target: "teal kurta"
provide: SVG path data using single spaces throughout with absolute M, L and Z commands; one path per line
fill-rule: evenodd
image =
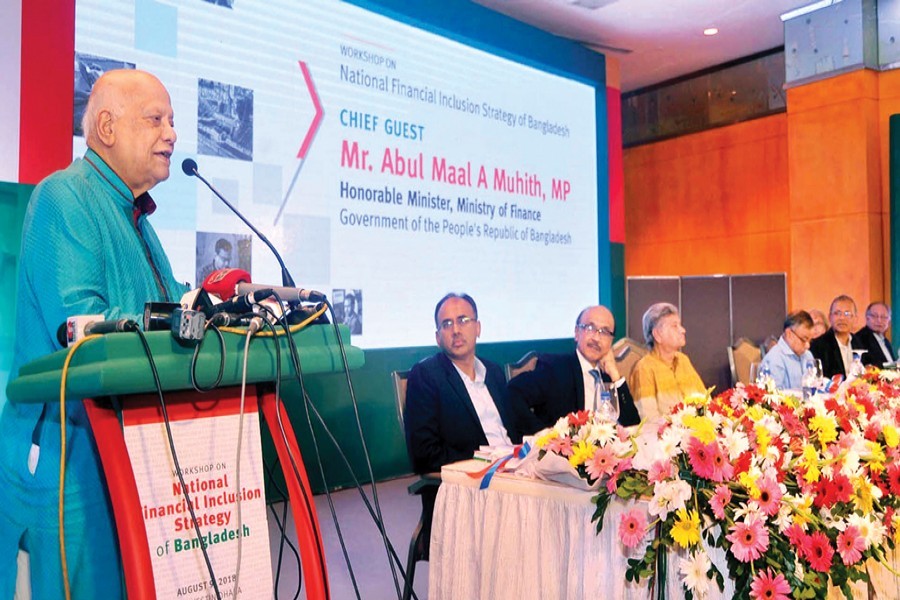
M 26 362 L 60 349 L 56 331 L 69 315 L 103 314 L 107 319 L 129 317 L 139 321 L 146 301 L 177 301 L 188 287 L 175 280 L 168 260 L 153 229 L 144 214 L 133 220 L 135 201 L 125 183 L 90 149 L 83 158 L 42 181 L 33 192 L 25 217 L 18 280 L 15 353 L 12 378 Z M 9 575 L 14 572 L 15 550 L 20 543 L 31 553 L 33 597 L 59 598 L 60 585 L 57 514 L 60 440 L 59 405 L 48 404 L 38 436 L 35 432 L 46 405 L 5 403 L 0 420 L 0 509 L 0 597 L 11 597 Z M 112 532 L 112 515 L 98 458 L 81 401 L 67 402 L 66 544 L 70 579 L 86 598 L 103 589 L 104 598 L 112 598 L 119 579 L 118 556 Z M 41 449 L 35 474 L 29 473 L 28 458 L 34 440 Z

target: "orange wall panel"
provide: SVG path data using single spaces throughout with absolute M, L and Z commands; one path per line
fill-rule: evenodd
M 788 272 L 790 263 L 790 242 L 787 152 L 787 117 L 782 114 L 625 150 L 626 246 L 625 272 L 628 276 L 651 275 L 690 275 L 720 273 Z
M 845 293 L 854 298 L 860 310 L 870 301 L 883 298 L 886 294 L 883 182 L 884 149 L 881 138 L 887 131 L 887 121 L 881 117 L 879 73 L 862 70 L 787 90 L 791 216 L 791 267 L 789 279 L 793 299 L 801 306 L 827 307 L 834 296 Z

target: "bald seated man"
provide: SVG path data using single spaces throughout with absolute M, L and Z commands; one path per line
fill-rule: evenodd
M 625 378 L 620 376 L 612 349 L 615 332 L 615 323 L 613 315 L 606 307 L 597 305 L 586 308 L 577 316 L 574 332 L 575 348 L 570 354 L 540 354 L 535 370 L 522 373 L 509 381 L 508 388 L 511 403 L 523 403 L 530 408 L 536 419 L 528 429 L 536 430 L 553 425 L 560 418 L 572 412 L 593 408 L 595 391 L 595 376 L 591 374 L 591 370 L 598 371 L 605 386 L 615 385 L 619 402 L 619 424 L 626 426 L 637 425 L 640 420 Z
M 83 124 L 88 151 L 64 170 L 51 174 L 36 187 L 30 199 L 24 221 L 17 290 L 15 356 L 11 374 L 14 379 L 22 365 L 60 349 L 56 329 L 71 315 L 103 314 L 105 319 L 140 318 L 146 301 L 177 301 L 188 287 L 176 281 L 169 262 L 147 217 L 157 208 L 148 191 L 168 177 L 176 138 L 172 105 L 166 87 L 150 73 L 132 70 L 109 71 L 96 81 L 86 106 Z M 0 421 L 0 553 L 0 598 L 12 598 L 17 576 L 17 553 L 30 554 L 30 585 L 33 598 L 64 598 L 57 519 L 60 466 L 60 412 L 58 404 L 10 403 L 5 399 Z M 82 402 L 75 398 L 66 404 L 67 440 L 65 495 L 65 537 L 68 573 L 73 599 L 122 598 L 121 564 L 116 542 L 112 509 Z

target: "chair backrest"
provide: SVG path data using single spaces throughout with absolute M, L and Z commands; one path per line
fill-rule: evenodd
M 772 335 L 768 335 L 760 346 L 761 358 L 775 346 L 778 342 L 780 336 Z
M 750 383 L 750 375 L 751 365 L 760 361 L 762 357 L 762 353 L 759 346 L 745 338 L 740 338 L 734 345 L 727 348 L 732 381 L 732 386 L 740 382 L 746 384 Z
M 638 361 L 649 353 L 646 347 L 632 339 L 624 336 L 613 344 L 612 350 L 616 359 L 618 369 L 621 376 L 627 379 L 630 375 Z
M 538 354 L 534 351 L 529 351 L 517 361 L 513 363 L 507 363 L 505 366 L 505 373 L 507 381 L 521 373 L 534 370 L 538 359 Z
M 393 384 L 398 417 L 402 431 L 404 428 L 404 422 L 406 398 L 409 370 L 399 370 L 391 372 L 391 376 Z

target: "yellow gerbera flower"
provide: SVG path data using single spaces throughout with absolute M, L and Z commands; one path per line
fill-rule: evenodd
M 711 419 L 705 416 L 691 416 L 689 415 L 684 417 L 683 421 L 685 426 L 687 426 L 698 440 L 707 445 L 717 439 L 717 435 L 715 426 Z
M 818 465 L 818 454 L 814 447 L 810 444 L 806 444 L 803 449 L 803 462 L 807 468 L 804 478 L 808 483 L 818 482 L 821 474 Z
M 570 465 L 576 468 L 584 463 L 593 456 L 595 449 L 593 445 L 585 441 L 578 441 L 573 447 L 573 454 L 568 459 Z
M 700 542 L 700 531 L 699 527 L 700 523 L 699 514 L 693 510 L 689 512 L 684 508 L 677 510 L 676 519 L 671 530 L 671 536 L 675 542 L 679 544 L 683 549 Z
M 865 515 L 873 512 L 873 498 L 870 486 L 865 477 L 858 477 L 855 480 L 853 501 L 856 509 Z
M 760 491 L 756 484 L 757 479 L 748 472 L 744 472 L 739 475 L 739 481 L 747 490 L 749 495 L 754 498 L 758 498 L 761 492 Z
M 874 473 L 879 473 L 884 470 L 884 464 L 887 459 L 882 447 L 880 443 L 876 442 L 868 441 L 867 444 L 869 451 L 868 456 L 864 456 L 868 463 L 869 469 Z
M 684 403 L 687 405 L 691 405 L 699 407 L 703 407 L 707 405 L 709 401 L 709 396 L 708 392 L 705 394 L 694 392 L 687 395 L 684 399 Z
M 546 433 L 540 436 L 535 440 L 535 444 L 538 449 L 541 449 L 551 441 L 559 437 L 558 433 L 551 429 Z
M 810 429 L 817 433 L 820 444 L 824 447 L 828 443 L 837 440 L 837 427 L 833 417 L 817 415 L 811 418 L 809 422 Z
M 897 447 L 900 442 L 900 434 L 897 429 L 897 428 L 890 424 L 885 424 L 882 431 L 885 439 L 885 443 L 886 443 L 888 447 L 893 448 Z
M 756 435 L 758 447 L 757 454 L 761 456 L 765 456 L 768 450 L 768 447 L 771 440 L 771 436 L 766 428 L 761 425 L 756 425 L 754 428 Z

